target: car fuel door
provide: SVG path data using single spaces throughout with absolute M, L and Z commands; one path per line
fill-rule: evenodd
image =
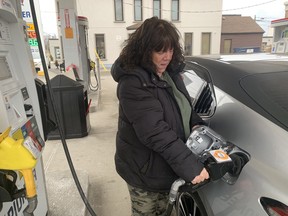
M 216 108 L 216 100 L 215 93 L 211 77 L 209 71 L 204 67 L 195 62 L 190 61 L 186 61 L 186 65 L 182 74 L 185 85 L 191 98 L 194 110 L 204 119 L 208 119 L 214 115 Z

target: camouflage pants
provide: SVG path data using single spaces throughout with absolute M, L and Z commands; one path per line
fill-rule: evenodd
M 128 185 L 128 189 L 130 194 L 132 209 L 132 216 L 165 216 L 165 212 L 167 207 L 169 197 L 169 193 L 161 193 L 146 191 L 142 189 L 136 188 L 132 186 Z

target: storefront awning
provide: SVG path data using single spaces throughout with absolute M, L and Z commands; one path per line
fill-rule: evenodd
M 282 19 L 272 20 L 271 23 L 271 27 L 284 26 L 288 26 L 288 18 L 284 18 Z

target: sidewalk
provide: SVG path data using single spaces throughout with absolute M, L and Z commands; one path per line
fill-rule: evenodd
M 130 215 L 130 203 L 129 196 L 126 184 L 118 175 L 115 170 L 114 160 L 115 148 L 115 138 L 117 129 L 118 107 L 118 101 L 116 95 L 116 85 L 109 72 L 101 72 L 101 90 L 96 92 L 89 93 L 88 97 L 92 100 L 92 104 L 96 110 L 92 108 L 91 111 L 96 111 L 89 113 L 91 128 L 87 137 L 66 140 L 73 163 L 84 192 L 88 197 L 90 205 L 98 216 L 126 216 Z M 49 216 L 78 216 L 85 215 L 85 207 L 74 183 L 62 145 L 61 140 L 47 140 L 43 155 L 44 170 L 46 176 L 49 211 Z M 87 210 L 86 215 L 90 215 Z

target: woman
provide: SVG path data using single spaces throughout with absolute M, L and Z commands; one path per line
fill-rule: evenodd
M 168 201 L 168 193 L 173 182 L 180 177 L 186 181 L 195 184 L 209 178 L 209 174 L 198 159 L 185 145 L 186 140 L 190 134 L 193 127 L 204 122 L 193 110 L 191 101 L 180 74 L 184 67 L 183 51 L 179 42 L 179 34 L 174 25 L 164 20 L 153 17 L 145 21 L 129 38 L 119 57 L 112 66 L 111 73 L 114 79 L 118 83 L 117 90 L 117 96 L 119 100 L 119 117 L 115 159 L 116 169 L 119 175 L 127 182 L 132 202 L 132 215 L 163 215 Z

